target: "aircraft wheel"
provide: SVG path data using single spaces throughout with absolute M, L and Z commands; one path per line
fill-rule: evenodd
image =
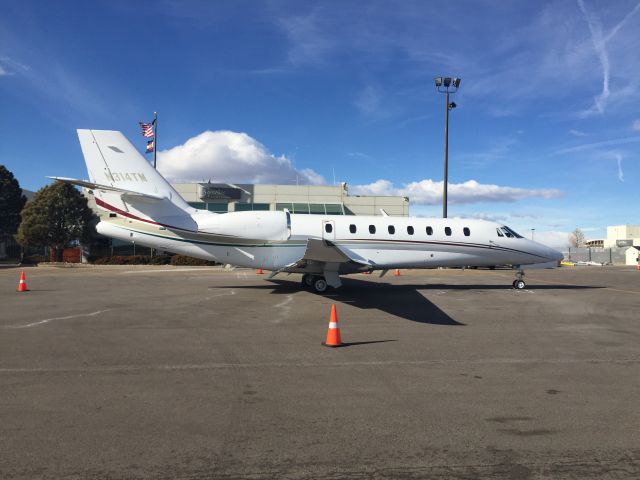
M 316 293 L 324 293 L 327 289 L 328 286 L 326 280 L 322 277 L 315 277 L 313 280 L 313 288 Z
M 305 287 L 311 288 L 313 284 L 313 277 L 311 274 L 307 273 L 302 276 L 302 286 Z
M 515 279 L 513 283 L 513 287 L 516 289 L 524 289 L 526 286 L 525 282 L 522 280 Z

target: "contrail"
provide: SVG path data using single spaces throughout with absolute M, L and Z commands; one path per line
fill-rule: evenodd
M 615 26 L 611 30 L 608 35 L 604 36 L 602 30 L 602 26 L 599 20 L 593 16 L 589 15 L 583 0 L 576 0 L 587 22 L 590 32 L 593 45 L 602 66 L 603 74 L 603 84 L 602 91 L 598 96 L 594 97 L 594 106 L 590 109 L 582 113 L 586 116 L 596 112 L 603 113 L 610 95 L 609 83 L 610 81 L 610 63 L 607 48 L 606 48 L 608 41 L 612 39 L 618 32 L 640 9 L 640 2 Z

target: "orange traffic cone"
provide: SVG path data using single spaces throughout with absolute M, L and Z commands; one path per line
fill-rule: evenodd
M 258 268 L 256 272 L 257 275 L 262 275 L 264 273 L 262 268 Z
M 24 271 L 23 270 L 20 277 L 19 284 L 17 290 L 19 292 L 24 292 L 29 291 L 26 284 L 25 275 Z
M 400 269 L 396 269 L 394 273 L 394 276 L 398 276 L 402 275 L 400 273 Z
M 341 338 L 340 330 L 336 308 L 335 304 L 332 304 L 330 316 L 330 320 L 326 340 L 326 341 L 321 344 L 328 347 L 338 347 L 342 345 Z

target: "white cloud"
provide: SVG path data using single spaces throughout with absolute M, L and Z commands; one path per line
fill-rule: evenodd
M 291 161 L 283 155 L 276 156 L 269 152 L 264 145 L 245 133 L 226 131 L 206 131 L 189 139 L 183 144 L 158 153 L 158 170 L 171 181 L 197 181 L 210 180 L 216 182 L 244 182 L 262 184 L 324 184 L 326 179 L 311 169 L 296 169 Z
M 6 70 L 0 64 L 0 76 L 7 76 L 12 75 L 12 72 L 10 72 Z
M 456 184 L 450 183 L 448 187 L 448 200 L 450 204 L 466 204 L 484 202 L 513 202 L 531 197 L 556 198 L 563 196 L 562 192 L 556 189 L 528 189 L 487 184 L 481 184 L 474 180 L 470 180 L 463 183 Z M 430 179 L 426 179 L 418 182 L 412 182 L 401 187 L 396 187 L 388 180 L 381 179 L 366 185 L 355 185 L 350 187 L 350 193 L 360 195 L 403 196 L 409 197 L 413 204 L 434 205 L 442 203 L 443 181 L 436 182 Z
M 585 135 L 587 134 L 582 131 L 574 129 L 572 129 L 568 132 L 572 135 L 578 137 L 582 137 L 587 136 Z
M 636 119 L 632 124 L 632 130 L 640 132 L 640 119 Z
M 536 230 L 534 234 L 534 239 L 535 241 L 556 249 L 565 249 L 569 244 L 569 238 L 570 232 L 556 231 L 540 231 Z

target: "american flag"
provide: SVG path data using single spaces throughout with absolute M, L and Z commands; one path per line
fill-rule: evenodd
M 147 123 L 139 122 L 139 124 L 142 130 L 142 135 L 145 137 L 150 138 L 154 137 L 154 132 L 153 128 L 154 126 L 154 122 L 151 123 Z
M 146 149 L 146 153 L 152 153 L 154 150 L 154 140 L 149 140 L 147 143 Z

